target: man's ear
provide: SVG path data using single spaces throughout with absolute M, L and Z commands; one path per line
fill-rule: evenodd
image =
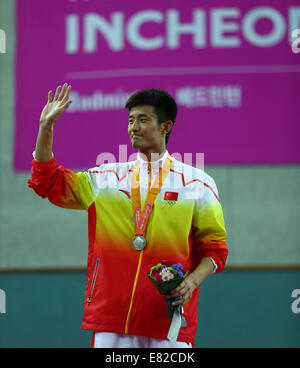
M 171 120 L 167 120 L 169 121 L 166 121 L 161 124 L 163 129 L 162 128 L 162 133 L 163 131 L 166 135 L 167 134 L 171 131 L 173 126 L 173 122 Z

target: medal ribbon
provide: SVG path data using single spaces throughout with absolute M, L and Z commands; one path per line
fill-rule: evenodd
M 141 208 L 140 194 L 139 173 L 139 166 L 137 162 L 132 175 L 131 191 L 132 199 L 133 219 L 134 217 L 135 233 L 137 235 L 144 235 L 146 228 L 154 202 L 171 168 L 172 162 L 172 157 L 168 154 L 163 165 L 160 169 L 158 174 L 155 179 L 152 188 L 150 182 L 146 198 L 146 200 L 142 211 Z

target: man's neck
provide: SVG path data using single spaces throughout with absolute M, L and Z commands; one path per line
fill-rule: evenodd
M 164 156 L 163 155 L 166 151 L 166 147 L 162 147 L 158 149 L 140 150 L 139 149 L 139 153 L 142 158 L 146 161 L 157 161 L 160 157 Z

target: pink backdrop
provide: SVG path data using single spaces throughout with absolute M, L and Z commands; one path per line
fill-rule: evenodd
M 38 130 L 40 112 L 47 100 L 47 91 L 66 81 L 72 85 L 73 107 L 61 117 L 55 128 L 54 153 L 60 164 L 70 168 L 86 168 L 95 166 L 97 157 L 101 152 L 111 152 L 119 160 L 119 145 L 128 145 L 128 155 L 133 152 L 127 134 L 127 110 L 123 107 L 127 96 L 136 90 L 153 87 L 167 89 L 175 98 L 179 106 L 178 116 L 168 146 L 169 153 L 204 153 L 205 164 L 285 164 L 300 162 L 299 135 L 300 55 L 292 51 L 289 36 L 293 28 L 300 28 L 300 8 L 293 0 L 261 1 L 196 1 L 154 0 L 150 1 L 92 0 L 17 0 L 16 112 L 14 166 L 15 171 L 29 170 Z

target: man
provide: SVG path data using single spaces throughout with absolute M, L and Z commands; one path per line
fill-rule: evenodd
M 214 180 L 201 170 L 182 163 L 171 157 L 166 149 L 166 143 L 175 122 L 177 107 L 173 98 L 164 91 L 153 89 L 136 92 L 127 100 L 126 107 L 129 111 L 128 132 L 132 144 L 138 151 L 137 160 L 125 163 L 105 164 L 87 171 L 77 173 L 58 165 L 52 153 L 53 131 L 54 124 L 71 102 L 69 98 L 71 87 L 65 84 L 57 89 L 53 99 L 51 90 L 48 95 L 48 101 L 42 112 L 29 185 L 38 195 L 63 208 L 82 209 L 88 211 L 89 227 L 89 243 L 87 269 L 87 283 L 85 292 L 82 328 L 94 331 L 92 345 L 96 347 L 186 347 L 193 346 L 197 324 L 197 310 L 199 286 L 205 278 L 213 272 L 221 272 L 227 259 L 226 233 L 221 206 Z M 164 260 L 181 264 L 190 273 L 181 284 L 171 292 L 170 297 L 178 297 L 173 306 L 182 304 L 187 326 L 181 328 L 176 342 L 171 342 L 166 338 L 170 325 L 164 296 L 160 295 L 147 276 L 151 268 Z

